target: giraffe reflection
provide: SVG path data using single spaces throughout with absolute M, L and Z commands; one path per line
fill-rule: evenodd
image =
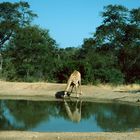
M 80 122 L 81 118 L 81 111 L 82 103 L 81 99 L 80 102 L 78 99 L 75 103 L 75 107 L 73 112 L 72 110 L 74 109 L 72 108 L 70 108 L 70 107 L 66 100 L 64 100 L 64 103 L 67 114 L 70 120 L 77 123 Z

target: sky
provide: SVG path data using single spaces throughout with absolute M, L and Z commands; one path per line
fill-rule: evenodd
M 129 9 L 136 8 L 140 7 L 140 0 L 25 0 L 23 1 L 27 1 L 30 5 L 32 11 L 38 15 L 38 18 L 34 19 L 33 23 L 36 24 L 45 29 L 48 29 L 51 37 L 56 40 L 56 42 L 59 46 L 60 47 L 64 48 L 69 47 L 78 47 L 83 43 L 83 39 L 86 38 L 92 37 L 92 33 L 94 33 L 97 27 L 102 24 L 101 12 L 103 11 L 103 7 L 108 5 L 111 4 L 119 4 L 124 6 L 128 8 Z M 0 0 L 0 2 L 8 1 L 11 2 L 19 2 L 19 0 Z

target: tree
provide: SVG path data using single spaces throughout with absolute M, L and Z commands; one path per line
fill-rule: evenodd
M 30 27 L 32 26 L 27 26 L 29 27 L 22 28 L 14 35 L 13 39 L 10 40 L 9 44 L 4 52 L 6 58 L 10 60 L 10 63 L 12 63 L 14 67 L 15 72 L 13 76 L 9 75 L 7 75 L 7 79 L 10 76 L 11 80 L 14 78 L 16 80 L 22 80 L 27 81 L 40 80 L 38 79 L 44 80 L 49 79 L 52 73 L 54 68 L 56 67 L 54 65 L 56 45 L 55 40 L 52 39 L 49 34 L 48 30 L 44 30 L 36 26 Z M 5 68 L 6 68 L 8 63 L 5 62 Z M 7 73 L 6 69 L 5 69 L 3 70 Z
M 4 46 L 5 43 L 10 40 L 15 33 L 20 29 L 18 28 L 22 28 L 29 25 L 33 18 L 37 16 L 37 15 L 32 12 L 29 8 L 30 8 L 29 4 L 26 2 L 25 2 L 19 1 L 21 2 L 14 3 L 6 2 L 0 3 L 0 53 L 1 55 L 1 50 Z M 0 60 L 1 65 L 1 69 L 2 69 L 3 59 L 2 54 Z
M 126 25 L 124 29 L 124 34 L 125 35 L 121 36 L 121 41 L 123 45 L 123 46 L 120 50 L 118 58 L 119 58 L 120 63 L 120 67 L 123 72 L 125 75 L 126 82 L 131 83 L 136 82 L 140 82 L 139 80 L 140 78 L 140 63 L 139 65 L 140 59 L 140 55 L 139 57 L 140 49 L 140 8 L 136 9 L 132 9 L 130 12 L 129 22 Z
M 115 48 L 122 47 L 121 41 L 120 41 L 122 34 L 123 36 L 124 31 L 125 30 L 123 30 L 126 24 L 126 21 L 128 21 L 128 9 L 123 6 L 119 5 L 109 5 L 104 7 L 104 12 L 102 12 L 103 22 L 103 24 L 98 27 L 97 28 L 95 33 L 94 36 L 96 39 L 96 44 L 97 42 L 100 47 L 103 44 L 110 43 L 108 44 L 113 44 L 113 45 Z
M 33 18 L 37 16 L 37 15 L 32 12 L 29 8 L 30 8 L 29 4 L 27 2 L 23 2 L 22 1 L 14 3 L 6 2 L 0 3 L 0 48 L 2 48 L 5 42 L 9 40 L 14 34 L 18 29 L 29 25 Z
M 136 9 L 133 9 L 129 11 L 126 7 L 119 5 L 109 5 L 105 7 L 104 6 L 104 11 L 102 13 L 103 22 L 101 23 L 103 24 L 98 27 L 97 28 L 95 33 L 94 33 L 92 38 L 85 39 L 81 49 L 80 52 L 79 58 L 85 61 L 86 64 L 88 64 L 89 73 L 86 73 L 87 81 L 97 81 L 107 83 L 105 82 L 116 83 L 121 83 L 124 81 L 127 83 L 138 81 L 140 79 L 139 74 L 140 76 L 140 67 L 138 62 L 140 61 L 140 56 L 138 55 L 140 51 L 140 15 L 140 8 Z

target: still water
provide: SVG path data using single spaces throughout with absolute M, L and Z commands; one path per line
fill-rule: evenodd
M 140 107 L 121 104 L 103 103 L 88 102 L 78 101 L 35 101 L 15 100 L 0 100 L 0 130 L 24 130 L 28 131 L 51 132 L 84 132 L 117 131 L 130 131 L 136 128 L 140 128 Z

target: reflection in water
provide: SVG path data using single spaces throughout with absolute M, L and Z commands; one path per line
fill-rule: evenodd
M 66 110 L 67 113 L 69 118 L 70 118 L 71 121 L 76 122 L 80 122 L 81 118 L 81 111 L 82 101 L 77 100 L 75 104 L 75 109 L 72 113 L 72 111 L 66 100 L 64 100 L 64 103 Z M 79 103 L 80 104 L 78 104 L 78 103 Z M 79 105 L 79 108 L 78 106 Z
M 138 106 L 134 106 L 119 104 L 103 103 L 87 102 L 83 102 L 79 100 L 75 101 L 66 101 L 68 100 L 54 102 L 56 101 L 32 101 L 12 100 L 0 100 L 0 130 L 18 130 L 41 131 L 50 131 L 54 132 L 59 131 L 76 131 L 83 132 L 83 131 L 87 132 L 108 131 L 130 131 L 134 129 L 135 128 L 140 128 L 140 109 Z M 79 122 L 77 123 L 72 123 L 74 122 Z

